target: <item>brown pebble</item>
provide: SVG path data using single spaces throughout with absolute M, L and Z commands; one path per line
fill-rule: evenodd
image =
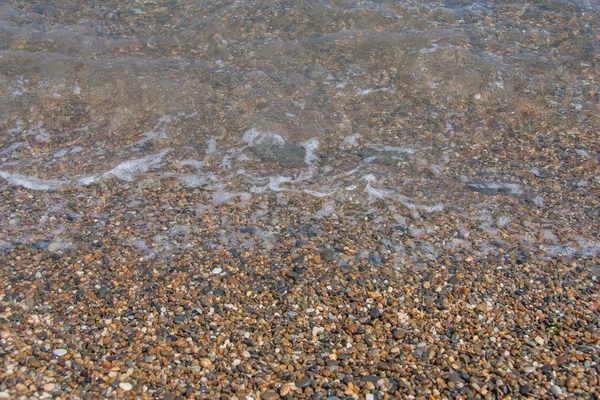
M 398 329 L 393 332 L 393 335 L 396 340 L 400 340 L 404 338 L 406 333 L 406 331 L 401 329 Z
M 291 385 L 288 383 L 286 383 L 281 386 L 279 393 L 281 396 L 285 396 L 291 392 Z
M 567 387 L 572 388 L 579 386 L 579 381 L 576 377 L 572 376 L 570 377 L 569 377 L 566 383 Z
M 261 394 L 260 398 L 263 400 L 275 400 L 280 398 L 279 394 L 275 393 L 277 392 L 270 391 L 269 392 L 265 392 Z
M 423 288 L 425 289 L 429 289 L 431 287 L 431 283 L 429 281 L 425 281 L 423 284 Z
M 319 255 L 315 255 L 313 258 L 313 261 L 318 264 L 320 264 L 322 261 L 321 257 Z

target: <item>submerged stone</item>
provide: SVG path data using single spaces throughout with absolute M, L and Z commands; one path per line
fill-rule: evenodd
M 298 168 L 305 165 L 306 150 L 302 147 L 296 144 L 287 138 L 275 133 L 269 132 L 262 132 L 254 128 L 244 132 L 244 139 L 248 144 L 250 150 L 255 156 L 264 161 L 279 163 L 282 167 L 289 168 Z
M 491 183 L 487 183 L 481 180 L 473 180 L 466 185 L 471 190 L 482 194 L 489 195 L 495 195 L 499 193 L 499 186 L 495 184 Z

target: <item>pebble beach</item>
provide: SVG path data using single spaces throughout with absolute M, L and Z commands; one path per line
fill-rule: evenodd
M 589 2 L 515 5 L 465 2 L 222 2 L 155 2 L 24 4 L 10 0 L 0 7 L 0 297 L 0 399 L 95 399 L 99 398 L 271 400 L 278 399 L 592 399 L 600 396 L 600 139 L 598 63 L 600 9 Z

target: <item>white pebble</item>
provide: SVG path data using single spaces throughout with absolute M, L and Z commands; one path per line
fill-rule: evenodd
M 53 351 L 53 354 L 57 356 L 61 357 L 67 354 L 67 350 L 65 349 L 57 349 Z
M 222 271 L 222 269 L 218 267 L 217 267 L 213 269 L 212 272 L 212 273 L 216 275 L 221 273 Z
M 0 399 L 6 399 L 10 398 L 10 395 L 6 392 L 2 391 L 4 392 L 0 392 Z
M 312 334 L 315 336 L 317 336 L 325 331 L 324 327 L 318 327 L 314 326 L 312 330 Z
M 130 391 L 132 388 L 132 384 L 127 382 L 121 382 L 120 384 L 119 382 L 119 386 L 122 390 L 126 391 Z
M 562 389 L 558 386 L 557 385 L 553 385 L 551 388 L 551 391 L 554 395 L 559 396 L 563 394 Z

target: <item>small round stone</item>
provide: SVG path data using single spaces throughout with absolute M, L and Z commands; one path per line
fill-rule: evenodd
M 125 391 L 129 391 L 132 390 L 133 387 L 131 383 L 127 382 L 123 382 L 119 383 L 119 388 L 120 388 Z
M 59 357 L 61 357 L 67 354 L 67 350 L 65 349 L 55 349 L 53 352 L 53 354 Z
M 306 378 L 299 379 L 295 381 L 295 383 L 296 387 L 300 388 L 304 388 L 307 387 L 311 385 L 312 381 L 310 377 L 304 377 Z
M 555 385 L 553 385 L 550 390 L 555 396 L 559 396 L 562 395 L 563 391 L 562 390 L 559 386 Z
M 51 392 L 55 390 L 56 386 L 54 383 L 49 382 L 49 383 L 44 384 L 43 389 L 47 392 Z
M 222 272 L 222 268 L 218 267 L 216 267 L 212 270 L 212 274 L 217 275 L 221 273 Z
M 321 258 L 326 261 L 331 261 L 335 259 L 336 258 L 336 254 L 335 250 L 331 249 L 326 249 L 321 252 Z
M 271 391 L 267 392 L 265 392 L 260 395 L 261 400 L 275 400 L 280 398 L 280 395 L 275 392 Z

